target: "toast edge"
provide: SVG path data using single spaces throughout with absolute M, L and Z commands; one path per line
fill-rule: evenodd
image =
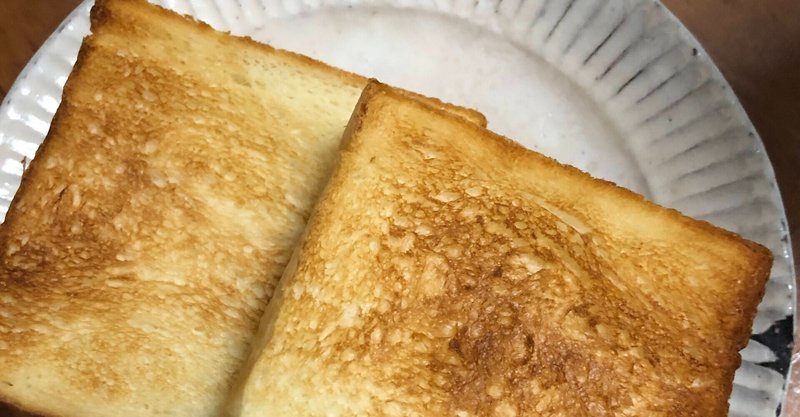
M 79 50 L 73 69 L 62 90 L 61 101 L 50 124 L 50 128 L 36 151 L 27 168 L 23 170 L 19 187 L 15 193 L 4 220 L 0 225 L 0 243 L 4 243 L 7 238 L 8 226 L 14 223 L 20 213 L 16 206 L 20 203 L 17 195 L 24 195 L 38 176 L 39 170 L 44 158 L 42 156 L 47 154 L 53 137 L 57 135 L 63 123 L 62 121 L 70 111 L 72 91 L 75 83 L 73 75 L 81 72 L 88 56 L 93 52 L 93 35 L 88 35 L 84 39 Z
M 63 88 L 61 101 L 53 117 L 49 130 L 28 166 L 23 172 L 20 185 L 13 198 L 4 220 L 0 225 L 0 246 L 5 246 L 10 231 L 9 227 L 15 223 L 22 210 L 16 208 L 20 201 L 17 197 L 25 194 L 39 176 L 40 165 L 44 164 L 44 155 L 47 155 L 53 137 L 57 136 L 62 124 L 62 120 L 70 113 L 71 97 L 75 81 L 73 75 L 81 72 L 94 47 L 93 43 L 94 37 L 90 34 L 85 37 L 80 48 L 72 71 Z M 33 404 L 23 404 L 11 397 L 3 384 L 0 384 L 0 402 L 8 405 L 21 416 L 42 417 L 58 417 L 51 411 Z
M 164 17 L 172 21 L 193 24 L 198 29 L 208 33 L 216 34 L 223 33 L 229 36 L 235 41 L 268 53 L 274 53 L 302 63 L 321 71 L 341 77 L 353 86 L 366 84 L 369 79 L 360 75 L 350 72 L 298 53 L 274 47 L 268 44 L 257 41 L 248 36 L 239 36 L 223 31 L 218 31 L 208 24 L 188 15 L 184 15 L 164 7 L 152 4 L 145 0 L 97 0 L 90 13 L 91 29 L 93 33 L 100 30 L 114 18 L 112 9 L 118 4 L 130 4 L 138 6 L 153 7 Z M 484 114 L 474 109 L 447 102 L 435 97 L 430 97 L 411 91 L 397 88 L 398 90 L 418 100 L 429 101 L 428 105 L 435 104 L 444 108 L 449 108 L 454 115 L 486 128 L 488 123 Z

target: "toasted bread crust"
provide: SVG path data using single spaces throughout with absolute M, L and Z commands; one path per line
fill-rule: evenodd
M 331 167 L 342 130 L 366 80 L 301 56 L 217 32 L 206 25 L 138 0 L 99 0 L 92 11 L 92 34 L 85 39 L 48 134 L 25 173 L 0 233 L 0 400 L 31 412 L 62 417 L 104 415 L 217 415 L 231 380 L 247 350 L 258 320 Z M 486 122 L 480 114 L 425 98 L 480 123 Z
M 597 189 L 596 194 L 603 194 L 605 198 L 619 204 L 621 210 L 633 207 L 656 214 L 661 217 L 661 221 L 677 223 L 697 236 L 710 236 L 741 247 L 739 255 L 743 255 L 746 263 L 752 267 L 752 273 L 748 280 L 742 283 L 737 305 L 731 307 L 731 311 L 736 312 L 738 321 L 731 329 L 732 349 L 737 352 L 745 347 L 751 334 L 752 323 L 757 312 L 757 308 L 763 296 L 773 261 L 773 256 L 769 249 L 758 243 L 743 238 L 737 234 L 704 221 L 685 216 L 676 209 L 660 206 L 648 200 L 643 196 L 610 181 L 594 177 L 576 167 L 565 164 L 537 152 L 532 152 L 516 141 L 468 123 L 458 123 L 462 128 L 480 135 L 487 133 L 488 140 L 505 153 L 507 158 L 514 160 L 523 159 L 522 164 L 540 164 L 545 167 L 541 171 L 557 170 L 572 179 Z M 359 126 L 367 110 L 367 106 L 372 97 L 379 95 L 388 95 L 397 98 L 398 94 L 379 81 L 372 79 L 364 90 L 351 120 Z M 423 103 L 416 103 L 449 120 L 449 115 L 441 110 Z M 346 134 L 343 138 L 341 148 L 347 149 L 353 136 Z
M 505 138 L 474 127 L 374 83 L 365 90 L 345 134 L 340 159 L 263 319 L 249 375 L 231 414 L 244 417 L 262 415 L 344 416 L 349 415 L 569 416 L 582 415 L 681 416 L 725 416 L 733 375 L 769 271 L 771 255 L 762 247 L 723 230 L 645 201 L 642 197 L 526 149 Z
M 305 55 L 274 47 L 254 40 L 248 36 L 238 36 L 220 33 L 208 24 L 188 16 L 181 15 L 168 9 L 159 8 L 159 18 L 169 20 L 178 25 L 184 25 L 190 20 L 197 30 L 208 36 L 225 36 L 226 41 L 237 43 L 242 47 L 253 48 L 267 54 L 274 54 L 304 66 L 311 67 L 337 77 L 353 86 L 364 87 L 368 81 L 366 77 L 328 65 Z M 476 110 L 451 104 L 434 97 L 425 96 L 408 90 L 396 89 L 398 92 L 423 101 L 433 106 L 458 115 L 473 123 L 486 127 L 488 121 L 483 114 Z M 110 24 L 113 19 L 113 7 L 115 3 L 128 2 L 133 6 L 146 8 L 153 7 L 145 0 L 97 0 L 91 11 L 91 19 L 93 31 L 101 30 L 104 25 Z M 146 13 L 152 13 L 149 9 Z

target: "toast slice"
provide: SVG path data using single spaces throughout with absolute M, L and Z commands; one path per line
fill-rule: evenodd
M 92 35 L 85 40 L 49 133 L 25 175 L 0 234 L 0 400 L 47 416 L 211 416 L 219 413 L 232 376 L 246 354 L 264 308 L 334 162 L 341 135 L 367 80 L 301 56 L 211 30 L 208 26 L 138 0 L 99 0 L 92 11 Z M 424 99 L 479 123 L 486 123 L 479 113 Z
M 647 202 L 640 196 L 531 151 L 507 139 L 375 84 L 368 85 L 346 131 L 339 163 L 310 220 L 267 310 L 242 385 L 238 387 L 229 414 L 240 416 L 672 416 L 725 417 L 732 382 L 772 261 L 768 250 L 728 232 Z

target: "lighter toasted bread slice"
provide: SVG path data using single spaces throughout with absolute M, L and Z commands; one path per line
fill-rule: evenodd
M 771 254 L 764 248 L 728 232 L 647 202 L 640 196 L 528 150 L 500 136 L 374 84 L 367 87 L 348 127 L 338 167 L 316 208 L 265 316 L 245 383 L 239 387 L 230 414 L 241 416 L 672 416 L 725 416 L 733 377 L 770 269 Z
M 100 0 L 92 12 L 92 35 L 85 41 L 48 136 L 25 175 L 0 234 L 0 400 L 47 416 L 217 416 L 231 379 L 248 350 L 248 344 L 315 199 L 329 174 L 342 133 L 367 80 L 303 57 L 214 31 L 205 25 L 138 0 Z M 480 114 L 427 99 L 431 103 L 483 124 Z

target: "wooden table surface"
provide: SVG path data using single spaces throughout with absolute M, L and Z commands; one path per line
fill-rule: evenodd
M 800 0 L 771 0 L 767 2 L 752 0 L 664 0 L 665 4 L 678 16 L 699 39 L 731 84 L 761 136 L 777 175 L 792 233 L 795 258 L 800 258 L 800 141 Z M 20 70 L 47 37 L 80 0 L 0 0 L 0 99 L 4 97 Z M 800 416 L 800 411 L 790 414 Z

